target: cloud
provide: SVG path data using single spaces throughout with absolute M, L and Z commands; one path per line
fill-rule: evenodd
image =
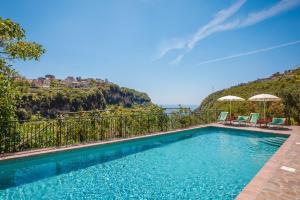
M 259 49 L 258 49 L 251 51 L 241 53 L 232 55 L 219 58 L 209 60 L 198 63 L 196 66 L 204 65 L 205 64 L 217 62 L 231 59 L 245 56 L 259 53 L 269 51 L 276 49 L 281 48 L 298 44 L 300 44 L 300 40 L 296 40 L 298 41 L 288 42 L 290 43 L 285 43 L 270 47 Z
M 240 27 L 247 26 L 249 26 L 257 23 L 272 17 L 282 12 L 286 11 L 295 7 L 299 5 L 300 4 L 300 0 L 282 0 L 273 6 L 267 9 L 262 10 L 262 11 L 250 13 L 246 19 L 241 22 Z
M 228 8 L 220 11 L 216 14 L 213 20 L 212 20 L 207 24 L 199 29 L 192 37 L 187 43 L 188 48 L 192 49 L 199 40 L 203 39 L 207 35 L 207 31 L 212 28 L 218 25 L 226 20 L 238 11 L 246 2 L 246 0 L 239 0 Z
M 173 38 L 175 39 L 172 39 L 168 41 L 163 42 L 160 46 L 159 49 L 159 55 L 157 56 L 157 60 L 158 60 L 165 56 L 169 51 L 177 49 L 181 49 L 185 47 L 186 43 L 187 42 L 183 39 L 179 39 Z
M 158 59 L 162 58 L 169 52 L 176 49 L 185 49 L 185 53 L 183 53 L 176 57 L 177 58 L 170 63 L 174 64 L 178 64 L 188 52 L 189 52 L 202 40 L 211 35 L 215 33 L 220 32 L 237 29 L 254 25 L 258 23 L 268 19 L 293 8 L 300 5 L 300 0 L 282 0 L 270 7 L 259 11 L 249 13 L 244 19 L 234 19 L 230 22 L 226 22 L 227 20 L 240 10 L 240 9 L 246 2 L 246 0 L 239 0 L 228 8 L 222 10 L 217 13 L 213 19 L 207 24 L 199 28 L 197 32 L 193 34 L 190 38 L 186 39 L 178 39 L 173 43 L 160 50 L 160 55 Z
M 238 11 L 242 5 L 247 1 L 245 0 L 239 0 L 234 4 L 229 7 L 229 8 L 219 11 L 215 16 L 209 23 L 198 29 L 198 31 L 194 34 L 193 34 L 191 38 L 187 39 L 172 39 L 164 42 L 160 45 L 159 52 L 157 59 L 158 60 L 162 58 L 169 52 L 173 50 L 187 48 L 192 49 L 197 42 L 202 39 L 203 39 L 207 31 L 217 25 L 218 25 L 226 20 Z M 176 60 L 180 62 L 184 55 L 179 55 L 172 63 L 176 62 Z
M 217 32 L 225 31 L 230 30 L 241 28 L 257 24 L 258 23 L 268 19 L 293 8 L 300 5 L 300 0 L 282 0 L 278 2 L 278 3 L 271 7 L 257 12 L 253 12 L 247 15 L 248 16 L 244 19 L 238 19 L 229 23 L 219 25 L 215 26 L 209 30 L 209 34 L 206 35 L 206 37 L 211 34 Z
M 181 61 L 184 56 L 184 54 L 181 54 L 177 56 L 171 63 L 172 64 L 177 64 Z

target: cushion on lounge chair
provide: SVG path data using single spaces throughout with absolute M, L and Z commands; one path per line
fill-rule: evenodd
M 237 122 L 243 122 L 247 121 L 249 117 L 247 116 L 238 116 L 238 118 L 234 121 Z
M 259 118 L 259 113 L 251 113 L 250 115 L 250 119 L 249 123 L 256 124 Z
M 285 124 L 285 120 L 287 119 L 284 118 L 273 118 L 271 123 L 268 124 L 275 125 L 284 125 Z
M 227 117 L 228 113 L 229 112 L 221 112 L 218 118 L 218 121 L 225 121 Z

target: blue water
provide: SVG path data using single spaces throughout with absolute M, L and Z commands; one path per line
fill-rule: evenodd
M 158 106 L 161 106 L 163 108 L 169 108 L 165 110 L 165 113 L 170 113 L 174 112 L 179 111 L 180 106 L 184 108 L 190 108 L 192 112 L 193 111 L 198 107 L 199 107 L 199 105 L 187 104 L 185 104 L 181 105 L 183 104 L 177 105 L 179 104 L 175 105 L 177 104 L 163 104 Z
M 218 128 L 203 128 L 194 130 L 182 132 L 166 136 L 162 136 L 116 144 L 82 149 L 10 161 L 0 162 L 0 199 L 125 199 L 234 199 L 286 139 L 282 136 Z

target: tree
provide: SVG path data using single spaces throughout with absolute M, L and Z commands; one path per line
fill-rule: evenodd
M 9 120 L 12 120 L 14 116 L 15 106 L 16 100 L 15 102 L 16 93 L 15 88 L 13 85 L 12 76 L 15 72 L 8 67 L 7 67 L 4 61 L 5 60 L 0 59 L 0 124 L 4 123 Z M 1 125 L 0 128 L 2 127 Z
M 18 89 L 14 83 L 14 78 L 17 74 L 9 63 L 15 60 L 38 60 L 41 55 L 45 52 L 44 48 L 40 45 L 36 43 L 26 41 L 25 32 L 18 23 L 16 23 L 9 19 L 4 19 L 0 17 L 0 133 L 4 133 L 7 132 L 8 128 L 7 122 L 15 118 L 16 104 L 16 99 L 18 95 Z M 1 151 L 1 145 L 0 148 Z
M 51 83 L 50 86 L 54 88 L 59 86 L 59 81 L 57 79 L 53 79 L 52 81 L 51 79 Z

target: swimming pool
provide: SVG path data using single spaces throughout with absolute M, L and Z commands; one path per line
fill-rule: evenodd
M 234 199 L 287 138 L 286 136 L 212 127 L 207 127 L 165 135 L 106 145 L 97 146 L 28 158 L 0 162 L 0 199 Z

